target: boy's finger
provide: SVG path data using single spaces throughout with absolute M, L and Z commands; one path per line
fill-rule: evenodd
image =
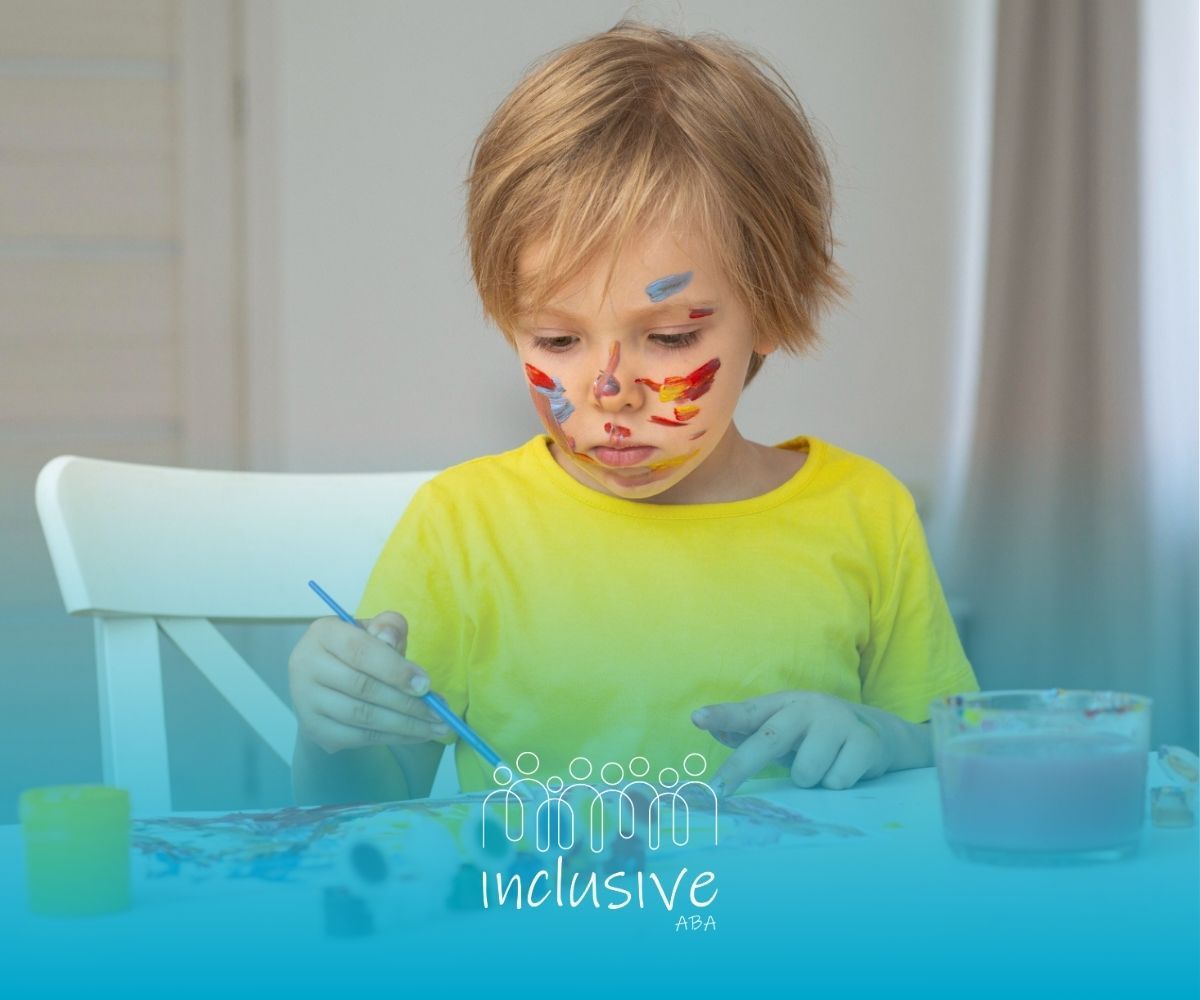
M 361 701 L 432 722 L 441 720 L 423 699 L 401 691 L 371 676 L 352 669 L 331 656 L 327 656 L 318 665 L 314 673 L 314 679 L 318 685 Z
M 406 649 L 408 629 L 407 622 L 403 615 L 393 611 L 384 611 L 377 614 L 364 625 L 366 631 L 371 635 L 381 640 L 401 654 L 405 653 Z
M 360 729 L 395 736 L 427 740 L 437 739 L 449 734 L 449 729 L 443 723 L 432 723 L 424 719 L 355 699 L 337 691 L 327 688 L 318 693 L 314 700 L 314 710 L 319 714 L 338 723 Z
M 831 789 L 846 789 L 855 785 L 867 772 L 874 758 L 875 750 L 870 739 L 860 731 L 850 736 L 843 745 L 821 782 L 822 786 Z
M 420 668 L 406 659 L 398 652 L 375 637 L 354 626 L 334 619 L 322 633 L 322 647 L 338 660 L 362 674 L 366 674 L 401 691 L 421 696 L 431 688 L 428 675 Z
M 826 776 L 846 741 L 848 735 L 845 729 L 836 725 L 830 725 L 822 719 L 816 719 L 811 724 L 798 747 L 791 768 L 791 780 L 800 787 L 809 788 L 819 785 Z
M 721 795 L 730 794 L 746 780 L 756 774 L 765 766 L 792 749 L 803 735 L 802 726 L 806 726 L 807 717 L 780 711 L 766 720 L 757 730 L 750 734 L 720 767 L 709 784 Z
M 796 694 L 789 692 L 777 692 L 737 702 L 711 705 L 695 710 L 691 717 L 694 724 L 709 731 L 719 730 L 747 734 L 755 732 L 771 717 L 796 699 Z

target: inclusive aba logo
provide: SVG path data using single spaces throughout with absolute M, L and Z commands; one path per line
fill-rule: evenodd
M 645 870 L 646 863 L 657 853 L 691 847 L 715 847 L 719 843 L 717 794 L 702 778 L 708 761 L 699 752 L 686 755 L 679 768 L 665 767 L 652 776 L 650 760 L 638 755 L 623 765 L 610 760 L 597 769 L 587 757 L 575 757 L 567 767 L 567 778 L 557 775 L 539 778 L 540 758 L 529 750 L 516 757 L 513 770 L 500 764 L 492 775 L 497 786 L 481 803 L 480 844 L 483 856 L 508 861 L 504 870 L 481 871 L 482 908 L 592 907 L 613 910 L 662 906 L 668 913 L 691 903 L 690 915 L 680 915 L 676 929 L 715 929 L 715 918 L 705 913 L 717 898 L 716 875 L 708 869 L 692 873 L 683 865 L 673 877 Z

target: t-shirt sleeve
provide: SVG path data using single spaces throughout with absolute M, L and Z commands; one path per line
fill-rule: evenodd
M 433 690 L 439 693 L 457 714 L 464 715 L 467 705 L 465 651 L 469 646 L 471 625 L 460 589 L 464 578 L 461 547 L 454 544 L 453 514 L 433 481 L 418 489 L 384 546 L 367 581 L 356 615 L 365 620 L 384 610 L 400 612 L 408 622 L 407 658 L 429 673 Z
M 929 721 L 929 702 L 945 695 L 978 690 L 978 684 L 964 652 L 934 566 L 919 518 L 914 512 L 901 539 L 891 584 L 883 593 L 883 599 L 871 617 L 871 636 L 861 655 L 860 670 L 863 703 L 888 711 L 912 723 Z

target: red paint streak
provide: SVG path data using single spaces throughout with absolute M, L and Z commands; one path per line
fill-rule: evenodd
M 686 426 L 685 423 L 662 417 L 654 415 L 649 418 L 650 422 L 666 426 L 679 427 Z
M 660 401 L 669 402 L 680 399 L 693 401 L 703 396 L 711 389 L 715 375 L 720 366 L 720 360 L 714 357 L 686 376 L 668 376 L 661 384 L 648 379 L 636 379 L 637 383 L 647 385 L 659 394 Z
M 553 379 L 529 363 L 524 365 L 528 380 L 534 385 L 544 389 L 555 390 L 555 385 Z
M 604 423 L 604 431 L 611 436 L 617 438 L 627 438 L 631 436 L 631 429 L 620 425 L 614 425 L 611 423 Z
M 714 309 L 710 308 L 705 308 L 701 309 L 693 309 L 689 311 L 689 319 L 696 319 L 705 318 L 712 315 L 714 313 Z

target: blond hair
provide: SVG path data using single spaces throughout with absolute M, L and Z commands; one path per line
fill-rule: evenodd
M 607 250 L 611 271 L 627 241 L 651 224 L 697 223 L 763 341 L 798 354 L 816 341 L 819 315 L 845 291 L 833 254 L 831 181 L 824 154 L 792 89 L 766 62 L 748 50 L 715 36 L 684 36 L 624 20 L 610 30 L 552 53 L 501 103 L 475 144 L 467 187 L 467 234 L 474 277 L 486 314 L 511 340 L 521 312 L 538 309 L 559 289 Z M 523 280 L 518 268 L 521 253 L 545 241 L 538 275 Z M 755 353 L 745 380 L 752 378 L 764 359 Z

